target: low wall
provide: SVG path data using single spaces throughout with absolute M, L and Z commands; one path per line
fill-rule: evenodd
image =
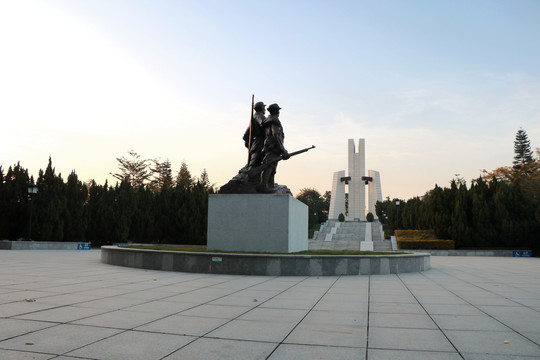
M 36 241 L 18 241 L 0 240 L 0 250 L 90 250 L 90 243 L 68 242 L 58 242 Z
M 345 255 L 341 256 L 325 255 L 279 255 L 218 253 L 206 252 L 207 253 L 134 249 L 111 246 L 102 246 L 101 251 L 101 261 L 108 264 L 146 269 L 185 272 L 221 274 L 282 276 L 325 276 L 348 275 L 372 275 L 419 272 L 431 269 L 429 254 L 379 255 Z
M 412 250 L 406 249 L 408 250 L 398 250 L 401 251 L 411 252 L 418 253 L 428 253 L 434 256 L 480 256 L 503 257 L 510 257 L 514 256 L 514 250 Z

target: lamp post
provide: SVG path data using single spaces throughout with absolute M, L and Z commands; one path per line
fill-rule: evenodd
M 36 184 L 30 183 L 28 186 L 28 194 L 30 202 L 30 209 L 29 222 L 28 237 L 28 241 L 31 241 L 31 235 L 32 217 L 32 210 L 33 204 L 32 199 L 33 195 L 37 194 L 38 189 Z
M 396 224 L 398 230 L 399 228 L 399 209 L 400 201 L 398 200 L 397 199 L 395 203 L 396 205 L 397 214 L 396 217 Z

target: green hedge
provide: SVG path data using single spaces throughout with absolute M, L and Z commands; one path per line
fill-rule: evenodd
M 397 240 L 398 249 L 403 250 L 409 249 L 432 250 L 451 250 L 455 249 L 455 242 L 452 240 L 441 240 L 430 240 Z
M 444 250 L 451 250 L 455 249 L 455 242 L 452 240 L 445 240 L 437 239 L 433 230 L 397 230 L 395 231 L 398 249 L 409 249 Z
M 435 235 L 434 230 L 430 229 L 431 230 L 395 230 L 395 234 L 397 239 L 400 240 L 432 240 L 437 239 Z

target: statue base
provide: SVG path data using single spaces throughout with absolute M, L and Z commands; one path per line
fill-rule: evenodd
M 282 194 L 293 195 L 288 187 L 284 185 L 274 184 L 273 188 L 266 191 L 260 191 L 259 186 L 258 178 L 260 178 L 260 174 L 254 176 L 250 178 L 248 172 L 250 168 L 245 167 L 240 170 L 236 176 L 232 178 L 229 182 L 221 187 L 218 192 L 220 194 L 263 194 L 267 193 L 278 194 Z
M 308 249 L 308 207 L 303 203 L 289 195 L 283 194 L 209 194 L 208 215 L 207 250 L 277 253 L 287 253 L 303 251 Z

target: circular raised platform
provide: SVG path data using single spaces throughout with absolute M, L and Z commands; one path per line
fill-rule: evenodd
M 150 250 L 136 249 L 113 246 L 102 246 L 101 251 L 101 261 L 107 264 L 155 270 L 201 273 L 242 275 L 287 276 L 326 276 L 349 275 L 375 275 L 418 272 L 430 270 L 430 254 L 419 253 L 413 254 L 385 255 L 282 255 L 193 252 Z

